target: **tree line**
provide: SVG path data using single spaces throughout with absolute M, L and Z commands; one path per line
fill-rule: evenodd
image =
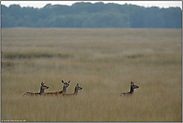
M 102 2 L 95 3 L 93 4 L 89 2 L 78 2 L 71 6 L 63 5 L 54 5 L 48 4 L 43 7 L 44 8 L 22 7 L 19 5 L 14 4 L 7 7 L 5 5 L 1 5 L 1 28 L 16 27 L 53 27 L 76 28 L 182 28 L 182 12 L 181 8 L 177 7 L 164 8 L 152 7 L 148 7 L 148 8 L 135 5 L 127 4 L 122 5 L 111 3 L 105 4 Z

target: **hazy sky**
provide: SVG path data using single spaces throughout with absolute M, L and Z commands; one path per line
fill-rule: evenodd
M 94 3 L 99 2 L 110 3 L 125 4 L 125 3 L 129 4 L 133 4 L 141 6 L 149 7 L 156 6 L 161 8 L 176 7 L 180 7 L 182 10 L 182 1 L 82 1 L 85 2 L 89 2 Z M 66 5 L 71 5 L 76 2 L 82 2 L 80 1 L 1 1 L 1 4 L 8 6 L 12 4 L 18 4 L 22 7 L 28 7 L 26 6 L 37 8 L 41 8 L 45 6 L 46 4 L 51 3 L 53 5 L 57 4 Z

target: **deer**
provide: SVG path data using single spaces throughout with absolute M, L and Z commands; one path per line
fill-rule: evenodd
M 82 90 L 82 89 L 79 85 L 78 83 L 75 87 L 74 93 L 68 94 L 63 94 L 63 96 L 67 96 L 76 95 L 78 94 L 78 90 Z
M 138 89 L 140 87 L 136 85 L 133 84 L 135 83 L 131 81 L 130 92 L 122 93 L 121 92 L 120 96 L 125 95 L 123 96 L 128 95 L 132 95 L 134 91 L 134 89 Z
M 48 86 L 44 85 L 46 83 L 42 82 L 41 83 L 40 92 L 36 93 L 30 92 L 26 92 L 22 95 L 25 96 L 31 96 L 40 95 L 44 95 L 44 90 L 50 88 Z
M 58 96 L 59 95 L 66 94 L 67 88 L 69 85 L 70 81 L 66 82 L 65 83 L 62 79 L 62 83 L 65 84 L 63 86 L 63 90 L 54 92 L 47 92 L 43 95 L 53 95 Z

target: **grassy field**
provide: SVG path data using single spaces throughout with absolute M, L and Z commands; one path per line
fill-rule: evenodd
M 98 121 L 148 121 L 182 121 L 182 93 L 181 70 L 181 29 L 79 29 L 41 28 L 8 28 L 2 30 L 2 48 L 1 103 L 1 117 L 2 121 L 14 120 L 33 121 Z M 77 83 L 84 89 L 79 92 L 77 96 L 67 97 L 58 96 L 58 97 L 53 96 L 23 97 L 22 94 L 28 91 L 35 92 L 39 92 L 41 82 L 44 81 L 46 85 L 50 87 L 46 92 L 62 90 L 63 86 L 61 82 L 62 78 L 65 82 L 71 80 L 67 93 L 73 93 Z M 123 97 L 119 97 L 120 93 L 129 91 L 131 81 L 135 82 L 140 88 L 136 90 L 132 96 Z

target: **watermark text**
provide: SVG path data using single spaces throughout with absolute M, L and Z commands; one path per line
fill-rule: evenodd
M 26 122 L 26 120 L 1 120 L 1 122 Z

